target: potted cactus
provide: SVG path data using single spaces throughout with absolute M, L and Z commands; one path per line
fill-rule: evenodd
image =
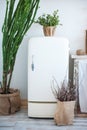
M 13 86 L 10 86 L 11 81 L 13 73 L 16 57 L 19 47 L 22 42 L 23 38 L 24 37 L 26 33 L 29 29 L 34 21 L 35 16 L 37 12 L 38 7 L 40 0 L 17 0 L 19 1 L 13 0 L 6 0 L 6 9 L 4 21 L 2 29 L 3 37 L 2 43 L 2 47 L 3 65 L 3 69 L 2 80 L 0 86 L 1 86 L 0 91 L 0 114 L 9 114 L 14 113 L 14 112 L 19 110 L 20 108 L 20 96 L 19 91 L 12 88 L 11 87 Z M 16 1 L 17 2 L 17 6 L 15 3 Z M 15 4 L 16 6 L 15 8 Z

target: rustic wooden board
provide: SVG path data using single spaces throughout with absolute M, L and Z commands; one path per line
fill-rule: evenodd
M 85 44 L 86 48 L 86 55 L 87 53 L 87 29 L 86 32 L 86 46 Z

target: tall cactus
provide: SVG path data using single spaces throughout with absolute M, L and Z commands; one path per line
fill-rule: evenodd
M 6 9 L 4 21 L 2 29 L 3 37 L 2 45 L 3 61 L 3 70 L 2 85 L 1 85 L 3 93 L 7 94 L 9 91 L 11 80 L 14 68 L 16 57 L 17 52 L 22 41 L 24 36 L 31 26 L 33 22 L 38 9 L 38 7 L 40 0 L 18 0 L 18 2 L 16 8 L 15 7 L 15 1 L 17 0 L 6 0 Z

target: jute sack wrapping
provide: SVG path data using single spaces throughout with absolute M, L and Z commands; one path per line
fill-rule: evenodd
M 75 101 L 62 101 L 64 102 L 58 101 L 57 104 L 56 113 L 55 111 L 54 119 L 56 124 L 59 125 L 69 125 L 73 124 L 74 114 Z
M 57 26 L 49 26 L 45 27 L 44 25 L 43 29 L 44 35 L 47 36 L 54 36 L 55 31 L 56 27 Z
M 19 90 L 11 90 L 14 92 L 11 94 L 0 94 L 0 115 L 7 115 L 15 113 L 15 112 L 20 110 L 21 103 L 20 94 Z

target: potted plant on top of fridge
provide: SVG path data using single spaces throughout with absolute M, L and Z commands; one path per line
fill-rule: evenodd
M 26 33 L 29 29 L 34 21 L 34 19 L 36 15 L 39 3 L 40 0 L 18 0 L 16 6 L 15 5 L 16 0 L 6 0 L 6 9 L 4 21 L 2 29 L 3 37 L 2 43 L 2 47 L 3 65 L 3 69 L 1 85 L 0 92 L 0 114 L 4 114 L 4 115 L 13 113 L 19 110 L 20 108 L 20 95 L 18 90 L 16 89 L 11 88 L 10 85 L 13 73 L 15 63 L 16 59 L 16 57 L 20 44 L 21 44 L 24 37 Z
M 56 28 L 56 26 L 61 25 L 60 22 L 58 12 L 58 10 L 56 10 L 52 13 L 54 14 L 42 14 L 40 17 L 39 15 L 38 19 L 34 22 L 37 23 L 43 26 L 43 31 L 45 36 L 53 36 Z
M 53 77 L 52 84 L 52 91 L 54 95 L 57 100 L 57 106 L 56 111 L 54 117 L 54 119 L 57 125 L 69 125 L 73 124 L 74 115 L 74 111 L 76 98 L 76 87 L 75 85 L 71 85 L 69 80 L 69 82 L 68 83 L 66 79 L 63 80 L 60 86 L 58 84 L 57 79 L 56 81 L 55 77 Z

